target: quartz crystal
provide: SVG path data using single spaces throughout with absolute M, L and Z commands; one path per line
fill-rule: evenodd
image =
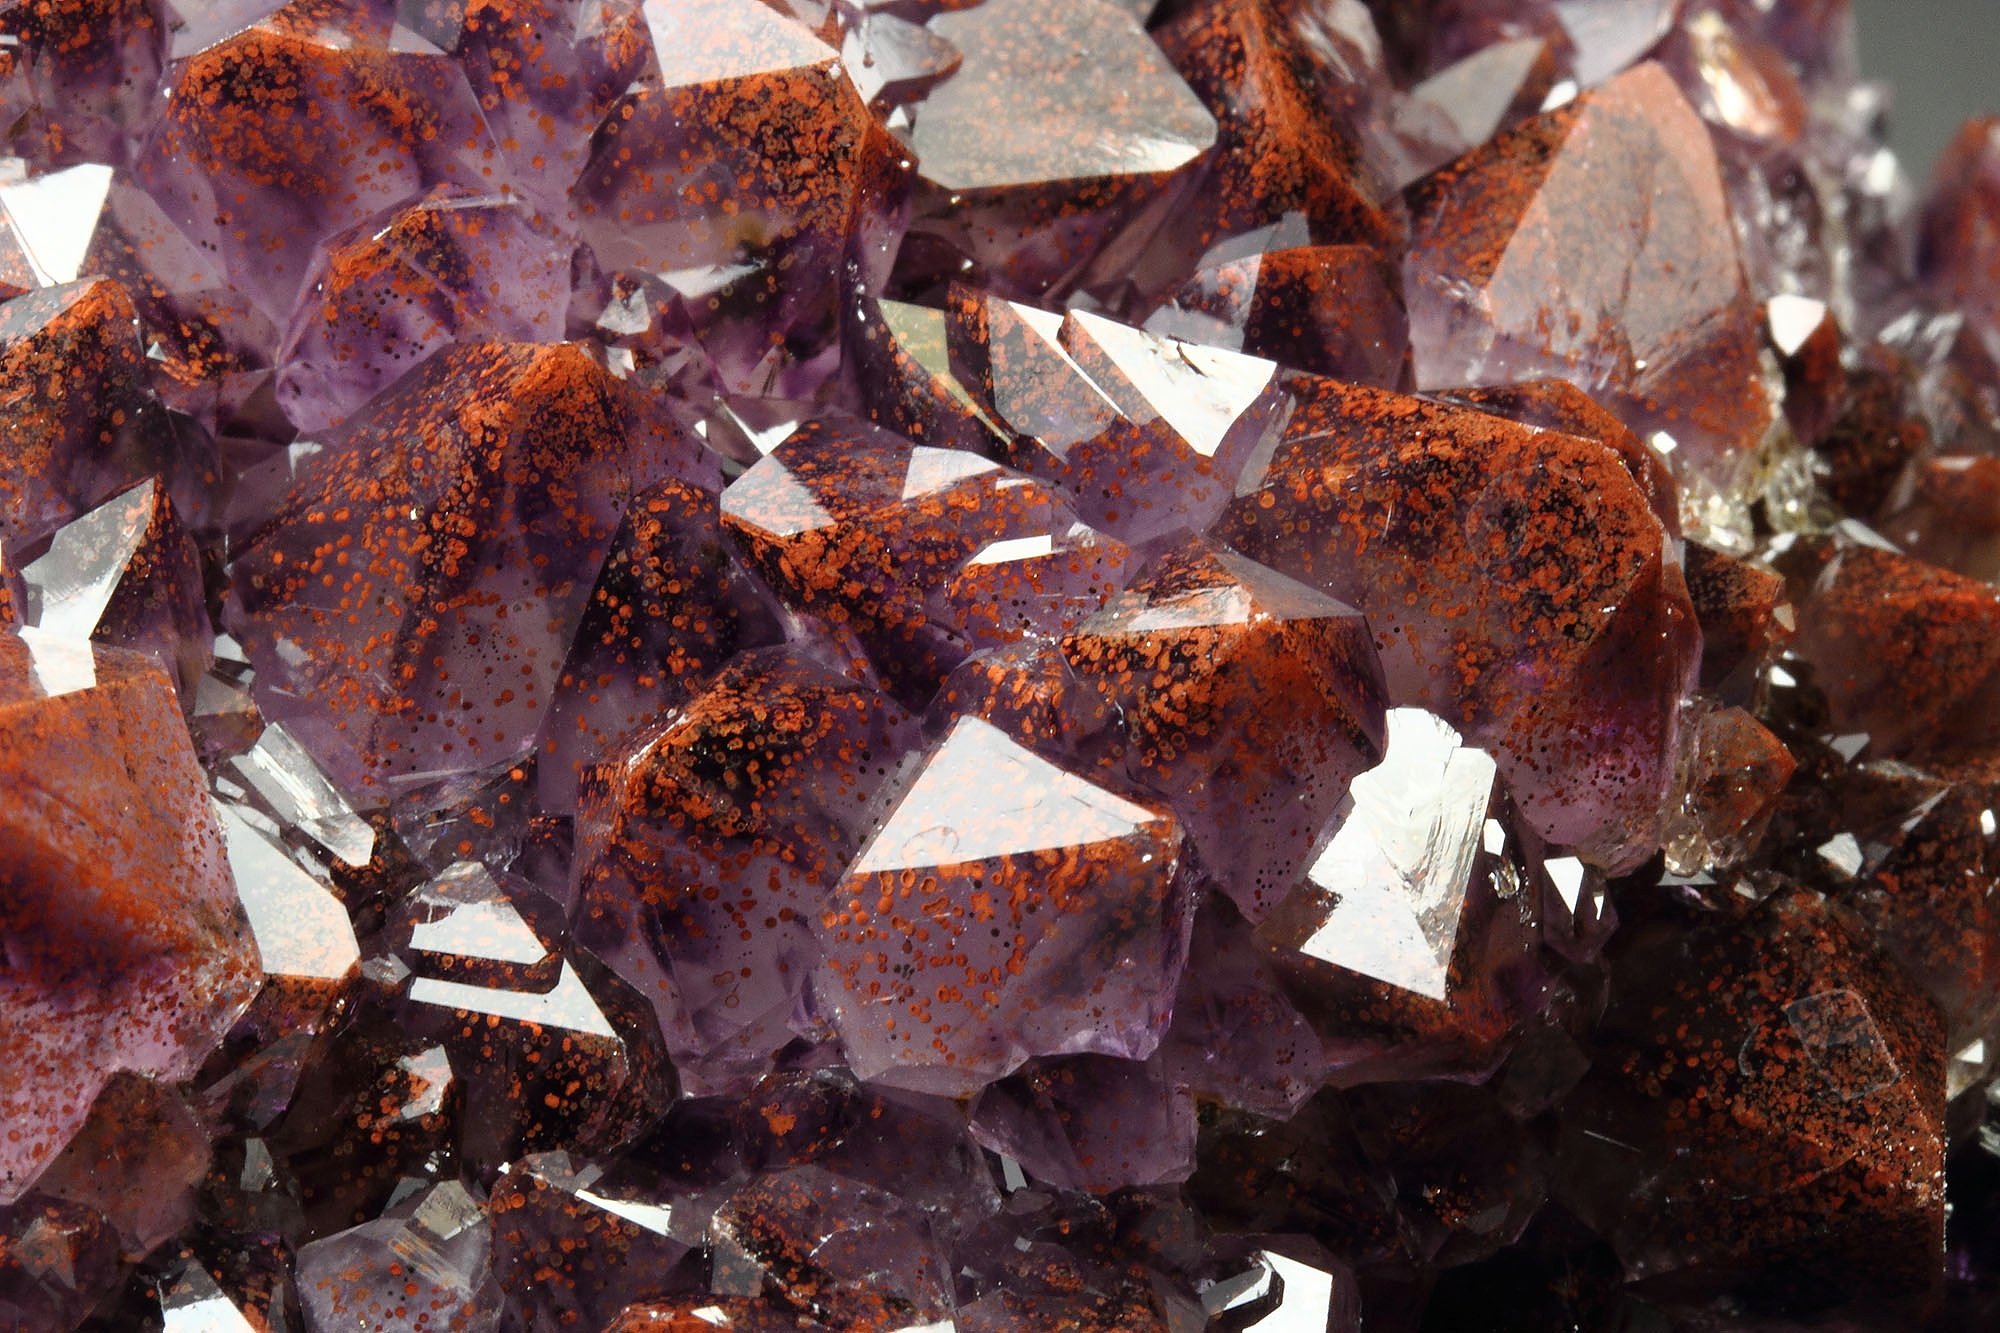
M 2000 120 L 1969 123 L 1920 189 L 1884 146 L 1888 92 L 1863 81 L 1844 0 L 0 0 L 0 1328 L 28 1333 L 1439 1333 L 1443 1330 L 1958 1333 L 2000 1324 Z

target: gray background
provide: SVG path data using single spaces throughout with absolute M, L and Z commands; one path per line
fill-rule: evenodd
M 1905 166 L 1920 186 L 1928 181 L 1933 163 L 1961 121 L 1972 115 L 2000 113 L 2000 0 L 1854 0 L 1864 73 L 1889 83 L 1895 91 L 1889 138 Z

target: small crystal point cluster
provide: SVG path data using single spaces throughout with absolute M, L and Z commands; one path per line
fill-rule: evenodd
M 2000 725 L 2000 121 L 1968 125 L 1920 198 L 1881 143 L 1884 92 L 1860 81 L 1844 0 L 0 0 L 0 1330 L 192 1333 L 1389 1333 L 1992 1329 L 2000 1322 Z

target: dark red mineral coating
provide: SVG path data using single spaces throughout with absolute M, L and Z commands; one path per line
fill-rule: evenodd
M 586 777 L 579 805 L 575 932 L 654 1007 L 668 1044 L 693 1090 L 742 1090 L 768 1067 L 771 1056 L 791 1039 L 809 976 L 820 955 L 811 935 L 821 911 L 880 810 L 877 795 L 916 743 L 914 720 L 892 701 L 795 652 L 777 649 L 740 656 L 699 696 L 638 732 Z
M 159 0 L 21 0 L 0 17 L 0 122 L 4 120 L 9 151 L 43 167 L 77 162 L 122 163 L 156 114 L 154 103 L 167 50 L 167 27 Z
M 738 653 L 780 641 L 779 611 L 763 588 L 738 564 L 727 539 L 715 493 L 700 486 L 669 477 L 636 495 L 628 507 L 585 607 L 555 690 L 540 749 L 539 801 L 549 810 L 571 809 L 582 772 L 622 738 L 690 697 Z
M 600 127 L 575 195 L 584 237 L 601 269 L 646 272 L 687 284 L 704 340 L 729 385 L 760 392 L 821 374 L 834 342 L 842 294 L 850 285 L 878 293 L 883 287 L 907 177 L 900 148 L 874 117 L 841 67 L 838 52 L 780 7 L 734 0 L 654 0 L 644 7 L 651 51 Z
M 1318 74 L 1277 4 L 1264 0 L 1241 3 L 1212 0 L 1192 7 L 1157 33 L 1162 48 L 1215 117 L 1220 128 L 1212 162 L 1193 199 L 1164 228 L 1159 241 L 1163 262 L 1186 261 L 1207 251 L 1215 242 L 1298 213 L 1308 219 L 1314 244 L 1369 244 L 1386 250 L 1401 243 L 1402 208 L 1365 164 L 1352 130 L 1321 100 Z
M 595 579 L 632 495 L 669 475 L 712 485 L 715 477 L 697 441 L 576 346 L 459 345 L 433 358 L 357 417 L 310 463 L 234 565 L 234 623 L 258 670 L 267 711 L 295 722 L 339 781 L 366 790 L 415 776 L 475 770 L 524 755 L 540 730 Z
M 435 185 L 450 184 L 477 195 L 506 182 L 505 166 L 462 68 L 434 45 L 399 34 L 392 10 L 372 0 L 319 4 L 308 1 L 285 6 L 175 61 L 169 75 L 169 98 L 134 165 L 134 179 L 156 202 L 166 221 L 207 252 L 207 260 L 279 328 L 306 280 L 314 246 L 322 239 Z
M 1658 452 L 1644 444 L 1617 415 L 1570 382 L 1558 379 L 1536 379 L 1508 385 L 1437 390 L 1434 396 L 1525 424 L 1598 442 L 1615 451 L 1648 499 L 1661 524 L 1670 536 L 1680 536 L 1681 526 L 1678 486 Z
M 1992 826 L 1995 803 L 2000 800 L 2000 776 L 1990 760 L 1924 775 L 1892 764 L 1894 786 L 1907 794 L 1887 803 L 1883 816 L 1854 820 L 1867 835 L 1871 856 L 1861 875 L 1839 895 L 1872 930 L 1876 939 L 1938 1003 L 1947 1025 L 1948 1047 L 1955 1055 L 1989 1029 L 2000 1012 L 2000 907 L 1991 891 L 2000 845 Z
M 70 641 L 27 641 L 0 634 L 0 928 L 11 965 L 0 986 L 8 1018 L 0 1037 L 0 1201 L 18 1200 L 83 1122 L 99 1089 L 119 1070 L 176 1080 L 188 1077 L 257 990 L 259 965 L 172 686 L 152 659 Z
M 2000 472 L 2000 121 L 1968 126 L 1919 209 L 1883 140 L 1885 92 L 1861 81 L 1845 0 L 0 0 L 0 1328 L 341 1333 L 1038 1333 L 1413 1333 L 1482 1328 L 1955 1333 L 2000 1326 Z
M 865 1079 L 949 1095 L 966 1095 L 1035 1056 L 1090 1052 L 1141 1059 L 1158 1046 L 1186 955 L 1192 915 L 1182 865 L 1183 829 L 1167 809 L 1125 797 L 1022 747 L 977 717 L 960 717 L 904 786 L 893 809 L 811 921 L 824 958 L 814 988 L 837 1028 L 848 1064 Z
M 1877 546 L 1857 543 L 1832 556 L 1798 613 L 1799 633 L 1792 650 L 1811 667 L 1813 683 L 1824 693 L 1833 732 L 1867 735 L 1873 755 L 1903 757 L 1976 753 L 2000 736 L 2000 590 Z
M 676 1094 L 673 1072 L 647 1002 L 583 950 L 566 946 L 555 906 L 518 877 L 462 862 L 408 895 L 390 916 L 382 938 L 415 976 L 393 1005 L 394 1026 L 408 1036 L 433 1043 L 453 1070 L 464 1101 L 457 1147 L 461 1159 L 481 1171 L 494 1171 L 522 1157 L 550 1149 L 607 1154 L 636 1136 Z
M 1255 922 L 1289 890 L 1353 777 L 1379 760 L 1383 742 L 1381 669 L 1363 619 L 1353 608 L 1209 543 L 1187 540 L 1154 559 L 1129 589 L 1062 641 L 1064 656 L 1081 679 L 1097 689 L 1123 719 L 1125 776 L 1162 794 L 1184 823 L 1201 865 Z
M 861 640 L 869 652 L 855 669 L 875 672 L 900 696 L 918 704 L 932 695 L 940 678 L 977 643 L 1007 640 L 1031 629 L 1054 633 L 1086 615 L 1124 579 L 1125 547 L 1082 526 L 1064 493 L 975 454 L 918 445 L 870 424 L 831 417 L 805 424 L 729 486 L 722 497 L 722 522 L 752 564 L 788 603 Z M 1050 568 L 1010 573 L 1024 541 Z
M 447 1052 L 433 1041 L 402 1034 L 384 1022 L 382 1006 L 375 1003 L 343 1017 L 312 1038 L 306 1050 L 291 1055 L 299 1064 L 280 1119 L 269 1129 L 269 1151 L 286 1163 L 301 1214 L 300 1235 L 307 1239 L 335 1235 L 380 1216 L 403 1179 L 425 1179 L 453 1158 L 454 1134 L 464 1095 Z
M 1879 522 L 1882 533 L 1908 553 L 1928 563 L 1993 584 L 2000 576 L 2000 458 L 1983 455 L 1940 454 L 1919 460 L 1908 469 Z
M 687 1277 L 676 1270 L 690 1253 L 689 1245 L 669 1234 L 672 1204 L 648 1187 L 643 1171 L 623 1172 L 574 1161 L 567 1153 L 555 1152 L 523 1158 L 495 1187 L 487 1203 L 493 1239 L 494 1270 L 512 1316 L 533 1327 L 602 1327 L 627 1305 L 672 1289 Z
M 1861 516 L 1874 516 L 1897 490 L 1907 468 L 1914 463 L 1920 468 L 1932 463 L 1934 427 L 1921 405 L 1915 369 L 1899 358 L 1874 355 L 1848 373 L 1842 394 L 1835 400 L 1833 420 L 1814 441 L 1815 467 L 1823 491 L 1844 509 Z
M 148 389 L 145 355 L 129 294 L 115 281 L 89 279 L 37 290 L 0 305 L 0 481 L 0 540 L 11 546 L 49 534 L 55 527 L 151 474 L 164 475 L 174 493 L 205 496 L 214 463 L 201 447 L 174 427 Z M 207 515 L 204 500 L 183 506 L 183 516 L 198 522 Z
M 1830 906 L 1809 892 L 1784 887 L 1766 901 L 1695 919 L 1678 907 L 1625 927 L 1612 954 L 1612 1003 L 1592 1042 L 1595 1071 L 1566 1118 L 1566 1202 L 1603 1226 L 1633 1276 L 1674 1275 L 1687 1286 L 1711 1290 L 1755 1277 L 1778 1289 L 1878 1294 L 1924 1288 L 1935 1280 L 1934 1253 L 1943 1220 L 1943 1049 L 1935 1007 Z
M 1935 192 L 1922 218 L 1920 263 L 1927 277 L 1968 317 L 1989 358 L 2000 358 L 2000 232 L 1995 228 L 1996 202 L 2000 200 L 2000 118 L 1989 117 L 1967 121 L 1952 141 L 1936 167 Z
M 1718 479 L 1728 475 L 1742 453 L 1757 446 L 1774 413 L 1758 367 L 1759 317 L 1743 285 L 1721 181 L 1707 132 L 1663 69 L 1647 63 L 1501 136 L 1411 188 L 1414 229 L 1405 274 L 1418 385 L 1497 384 L 1544 376 L 1562 377 L 1599 396 L 1643 433 L 1665 431 Z M 1622 238 L 1614 247 L 1597 243 L 1608 234 Z
M 1740 689 L 1776 648 L 1788 641 L 1795 625 L 1783 578 L 1775 572 L 1692 539 L 1684 547 L 1684 571 L 1702 636 L 1701 685 L 1712 690 Z
M 1214 532 L 1237 549 L 1368 614 L 1393 704 L 1422 704 L 1455 723 L 1471 742 L 1491 749 L 1529 824 L 1545 837 L 1611 867 L 1632 865 L 1651 851 L 1649 829 L 1671 780 L 1679 700 L 1692 682 L 1700 646 L 1692 608 L 1657 514 L 1616 450 L 1575 436 L 1527 428 L 1478 411 L 1327 381 L 1301 386 L 1300 401 L 1261 475 L 1246 476 Z

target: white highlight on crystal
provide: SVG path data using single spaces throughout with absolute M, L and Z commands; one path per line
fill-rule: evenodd
M 1450 960 L 1497 773 L 1497 763 L 1484 751 L 1462 747 L 1459 733 L 1437 717 L 1420 709 L 1393 709 L 1388 715 L 1389 742 L 1383 763 L 1355 778 L 1350 789 L 1353 811 L 1309 872 L 1309 878 L 1334 900 L 1327 917 L 1301 947 L 1306 955 L 1439 1001 L 1447 999 Z

